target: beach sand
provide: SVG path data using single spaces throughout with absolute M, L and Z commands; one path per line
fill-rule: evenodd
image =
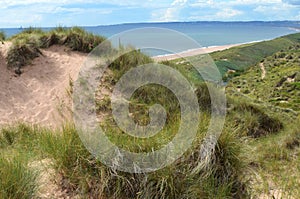
M 15 75 L 13 71 L 8 70 L 5 58 L 10 44 L 6 42 L 5 44 L 0 44 L 0 78 L 1 82 L 0 87 L 0 125 L 11 124 L 17 122 L 23 122 L 43 125 L 43 126 L 56 128 L 61 126 L 62 123 L 71 119 L 71 106 L 72 108 L 71 97 L 67 91 L 70 87 L 70 78 L 75 81 L 77 78 L 81 67 L 87 56 L 87 54 L 72 51 L 65 47 L 59 46 L 53 46 L 48 49 L 42 50 L 43 55 L 35 59 L 30 65 L 23 68 L 23 74 L 20 76 Z M 174 55 L 169 55 L 154 58 L 158 61 L 175 59 L 179 57 L 183 57 L 223 50 L 240 44 L 230 45 L 191 50 Z
M 151 57 L 156 61 L 160 61 L 173 60 L 175 59 L 188 57 L 202 54 L 206 54 L 214 52 L 219 51 L 225 50 L 236 46 L 243 45 L 241 44 L 231 44 L 233 45 L 229 45 L 217 46 L 207 47 L 195 49 L 193 49 L 175 54 L 171 54 L 159 56 L 157 56 Z

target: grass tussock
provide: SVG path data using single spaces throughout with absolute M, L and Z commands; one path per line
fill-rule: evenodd
M 7 64 L 9 68 L 15 69 L 17 70 L 31 63 L 33 59 L 38 57 L 43 54 L 35 43 L 27 43 L 25 44 L 20 42 L 16 42 L 12 45 L 15 45 L 9 50 L 6 60 L 7 58 Z
M 4 157 L 1 153 L 0 160 L 0 198 L 8 198 L 15 199 L 19 198 L 30 199 L 34 197 L 38 186 L 36 183 L 37 173 L 29 168 L 28 168 L 26 160 L 23 160 L 22 156 L 12 158 Z
M 272 116 L 268 115 L 265 110 L 258 106 L 259 105 L 252 104 L 242 99 L 236 98 L 238 99 L 231 98 L 229 101 L 229 107 L 231 107 L 229 114 L 229 119 L 236 123 L 240 130 L 241 135 L 256 138 L 262 137 L 271 134 L 277 133 L 284 128 L 283 123 L 278 119 L 276 115 Z
M 1 42 L 5 41 L 6 37 L 6 35 L 4 31 L 0 31 L 0 42 Z
M 89 33 L 82 29 L 78 27 L 66 28 L 58 27 L 48 32 L 44 32 L 43 30 L 35 28 L 30 28 L 26 29 L 22 32 L 10 38 L 13 44 L 11 48 L 9 49 L 7 59 L 8 66 L 12 68 L 19 68 L 24 66 L 28 64 L 35 58 L 41 55 L 40 48 L 48 48 L 54 45 L 63 45 L 68 47 L 72 50 L 87 53 L 91 52 L 94 48 L 104 41 L 106 38 Z

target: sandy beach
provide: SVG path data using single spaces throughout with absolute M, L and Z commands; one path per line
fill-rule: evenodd
M 176 54 L 172 54 L 157 56 L 152 57 L 154 60 L 159 61 L 172 60 L 180 58 L 188 57 L 197 55 L 210 53 L 218 51 L 226 50 L 227 49 L 241 45 L 245 44 L 244 43 L 242 44 L 236 44 L 219 46 L 205 47 L 203 48 L 193 49 L 181 52 Z

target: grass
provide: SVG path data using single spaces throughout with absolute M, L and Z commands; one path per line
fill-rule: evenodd
M 237 76 L 254 65 L 255 65 L 261 61 L 266 57 L 273 55 L 273 54 L 282 50 L 286 50 L 296 45 L 300 45 L 300 33 L 289 35 L 278 38 L 268 41 L 259 42 L 250 44 L 247 44 L 235 47 L 222 51 L 214 52 L 209 55 L 214 59 L 215 63 L 225 80 L 231 79 L 232 77 Z M 184 59 L 178 59 L 171 62 L 177 63 L 178 67 L 182 68 L 182 70 L 189 70 L 190 66 L 188 62 L 184 62 Z M 194 56 L 189 58 L 189 60 L 196 60 L 202 57 L 200 56 Z M 196 75 L 195 71 L 190 71 L 195 75 Z M 232 74 L 231 71 L 235 71 Z
M 4 31 L 0 31 L 0 42 L 1 42 L 5 41 L 6 37 L 5 32 Z
M 22 43 L 22 41 L 16 41 L 15 43 L 14 41 L 13 47 L 10 48 L 6 58 L 8 67 L 11 68 L 16 68 L 20 69 L 20 68 L 25 66 L 31 63 L 33 59 L 38 57 L 43 54 L 42 53 L 39 48 L 34 41 L 32 42 L 28 41 L 28 43 Z
M 27 167 L 26 162 L 22 157 L 18 156 L 12 158 L 4 157 L 1 153 L 0 160 L 0 198 L 20 198 L 29 199 L 33 198 L 37 188 L 36 180 L 37 176 L 36 172 Z
M 297 86 L 299 81 L 299 49 L 300 45 L 296 44 L 291 46 L 264 58 L 261 62 L 255 65 L 245 72 L 238 76 L 231 79 L 227 87 L 227 95 L 236 100 L 235 104 L 243 104 L 246 102 L 247 106 L 255 107 L 256 111 L 250 110 L 243 105 L 239 111 L 236 110 L 236 106 L 231 106 L 231 110 L 228 115 L 228 119 L 237 123 L 242 132 L 256 131 L 260 132 L 262 127 L 266 126 L 262 129 L 269 129 L 268 134 L 250 141 L 250 147 L 253 151 L 253 156 L 251 156 L 251 164 L 256 173 L 252 180 L 253 187 L 251 195 L 255 198 L 261 197 L 263 195 L 273 198 L 299 198 L 299 165 L 299 104 L 298 102 L 299 90 Z M 261 64 L 265 67 L 266 73 L 266 77 L 262 80 Z M 296 39 L 295 34 L 290 37 Z
M 299 136 L 299 126 L 297 123 L 298 119 L 294 124 L 288 123 L 286 130 L 282 131 L 275 135 L 257 141 L 252 144 L 254 149 L 252 158 L 255 163 L 257 169 L 260 177 L 255 179 L 255 185 L 253 189 L 257 193 L 265 193 L 272 197 L 272 195 L 277 197 L 275 193 L 272 192 L 272 188 L 280 191 L 282 195 L 282 198 L 298 198 L 300 195 L 299 188 L 298 190 L 300 177 L 299 174 L 299 153 L 300 148 L 298 144 Z
M 234 133 L 229 127 L 222 135 L 218 142 L 211 162 L 207 165 L 205 170 L 196 169 L 199 163 L 198 159 L 200 150 L 200 144 L 195 143 L 193 150 L 191 150 L 182 158 L 163 170 L 148 174 L 131 174 L 112 170 L 101 163 L 92 156 L 87 151 L 80 140 L 76 131 L 72 126 L 66 126 L 60 131 L 55 132 L 37 127 L 20 124 L 19 126 L 2 129 L 1 134 L 3 135 L 1 140 L 2 152 L 14 150 L 10 156 L 15 161 L 6 161 L 3 157 L 0 164 L 0 171 L 5 171 L 5 175 L 1 173 L 1 183 L 9 188 L 13 184 L 17 186 L 12 189 L 7 189 L 1 188 L 3 196 L 11 196 L 3 198 L 18 198 L 18 193 L 22 193 L 24 197 L 29 196 L 28 199 L 35 196 L 35 188 L 39 186 L 36 182 L 36 176 L 30 169 L 26 162 L 30 162 L 34 160 L 51 159 L 54 163 L 54 167 L 64 180 L 60 183 L 61 189 L 67 191 L 72 196 L 78 195 L 84 198 L 90 197 L 95 198 L 102 196 L 110 198 L 179 198 L 183 197 L 196 198 L 213 198 L 241 194 L 245 194 L 238 188 L 242 186 L 241 175 L 244 167 L 240 158 L 241 152 L 241 143 Z M 28 157 L 26 158 L 23 163 L 23 157 Z M 18 163 L 22 160 L 22 164 Z
M 42 48 L 48 48 L 54 45 L 63 45 L 68 47 L 72 50 L 87 53 L 91 52 L 91 51 L 106 39 L 103 37 L 99 36 L 89 33 L 82 29 L 78 27 L 66 28 L 58 27 L 48 32 L 45 32 L 40 29 L 34 28 L 29 28 L 18 34 L 9 39 L 13 42 L 12 47 L 8 50 L 7 63 L 10 68 L 19 68 L 24 66 L 30 64 L 32 60 L 42 54 L 40 50 Z
M 299 99 L 300 91 L 299 87 L 300 79 L 299 67 L 300 45 L 295 45 L 289 49 L 279 52 L 267 57 L 260 63 L 251 68 L 246 72 L 238 77 L 234 78 L 228 85 L 228 92 L 234 92 L 238 90 L 242 94 L 258 101 L 266 102 L 271 104 L 275 107 L 296 111 L 300 111 L 299 103 Z M 260 64 L 263 64 L 267 72 L 266 77 L 262 79 Z M 280 58 L 281 53 L 285 55 L 281 58 Z

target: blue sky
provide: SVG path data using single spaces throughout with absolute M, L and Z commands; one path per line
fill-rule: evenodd
M 247 21 L 260 20 L 264 21 L 277 20 L 300 20 L 300 0 L 59 0 L 55 1 L 51 0 L 2 0 L 0 3 L 0 27 L 4 28 L 11 27 L 29 26 L 42 27 L 56 26 L 60 25 L 64 26 L 85 25 L 101 25 L 142 22 L 190 21 Z

